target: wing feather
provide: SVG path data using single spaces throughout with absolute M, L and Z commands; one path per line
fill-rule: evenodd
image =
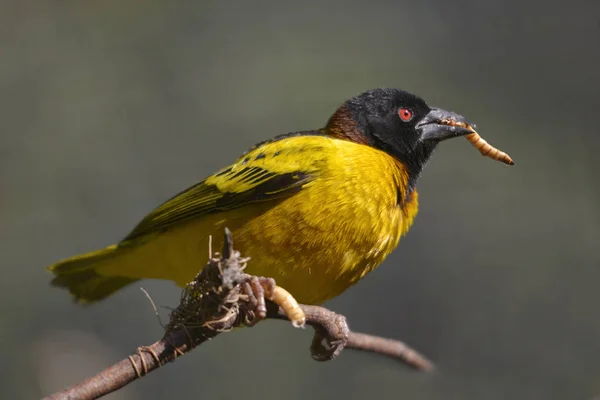
M 162 231 L 174 225 L 208 214 L 232 209 L 254 202 L 274 200 L 293 195 L 318 175 L 318 166 L 315 158 L 293 163 L 281 153 L 285 146 L 281 141 L 267 142 L 245 154 L 232 165 L 221 170 L 199 183 L 177 194 L 158 207 L 144 218 L 123 241 L 130 241 L 152 233 Z

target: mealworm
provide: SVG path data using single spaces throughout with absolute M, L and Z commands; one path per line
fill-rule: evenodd
M 304 312 L 300 307 L 298 303 L 292 295 L 286 290 L 276 285 L 271 292 L 270 288 L 265 287 L 265 294 L 268 299 L 280 306 L 292 323 L 293 326 L 297 328 L 305 326 L 306 320 Z
M 453 126 L 457 126 L 470 129 L 474 132 L 464 136 L 475 148 L 477 148 L 482 155 L 490 158 L 504 163 L 508 165 L 514 165 L 514 162 L 510 156 L 506 153 L 502 151 L 491 145 L 478 134 L 468 123 L 462 122 L 458 122 L 450 120 L 443 120 L 442 123 Z

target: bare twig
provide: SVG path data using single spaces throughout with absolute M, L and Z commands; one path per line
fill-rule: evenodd
M 95 399 L 117 390 L 157 368 L 171 361 L 221 333 L 242 325 L 250 326 L 262 318 L 258 305 L 266 303 L 239 289 L 247 282 L 261 282 L 266 286 L 275 284 L 267 278 L 253 277 L 243 272 L 247 261 L 233 247 L 231 233 L 226 228 L 225 243 L 221 256 L 216 252 L 208 264 L 184 290 L 180 304 L 172 313 L 163 338 L 151 345 L 138 348 L 135 353 L 85 381 L 49 396 L 44 399 Z M 326 361 L 337 357 L 344 348 L 348 348 L 381 354 L 400 361 L 418 370 L 429 371 L 434 367 L 427 359 L 400 341 L 350 331 L 345 317 L 322 307 L 306 305 L 299 305 L 305 317 L 306 323 L 314 328 L 314 335 L 311 347 L 312 358 L 318 361 Z M 277 305 L 267 300 L 266 311 L 262 317 L 287 320 L 289 316 Z M 261 297 L 265 293 L 259 290 Z
M 431 371 L 435 368 L 431 362 L 418 352 L 399 340 L 390 339 L 357 332 L 351 332 L 346 347 L 358 350 L 377 353 L 403 362 L 407 365 L 417 370 L 426 371 Z

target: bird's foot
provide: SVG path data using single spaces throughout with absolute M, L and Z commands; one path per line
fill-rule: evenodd
M 244 324 L 251 327 L 261 320 L 266 318 L 267 314 L 266 300 L 273 302 L 283 310 L 294 327 L 304 327 L 306 320 L 304 312 L 292 295 L 281 287 L 277 286 L 275 280 L 271 278 L 251 276 L 245 282 L 241 284 L 240 291 L 245 298 L 247 305 L 244 315 Z
M 328 361 L 337 357 L 345 347 L 347 343 L 350 331 L 346 319 L 343 315 L 336 314 L 335 318 L 320 326 L 314 326 L 315 331 L 310 349 L 311 351 L 312 358 L 317 361 Z
M 265 299 L 266 295 L 273 292 L 276 284 L 274 279 L 270 278 L 251 276 L 248 280 L 241 284 L 240 290 L 242 295 L 246 297 L 247 307 L 244 314 L 244 324 L 251 327 L 261 320 L 265 319 L 267 315 L 267 311 Z

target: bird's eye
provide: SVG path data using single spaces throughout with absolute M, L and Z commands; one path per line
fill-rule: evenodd
M 403 107 L 398 110 L 398 114 L 401 120 L 405 122 L 407 122 L 409 121 L 413 118 L 413 114 L 412 110 Z

